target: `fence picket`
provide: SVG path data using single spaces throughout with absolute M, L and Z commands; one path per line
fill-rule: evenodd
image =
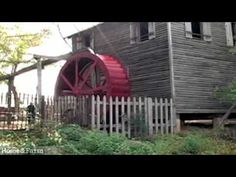
M 173 102 L 171 97 L 170 102 L 170 117 L 171 115 L 170 119 L 171 123 L 170 122 L 171 130 L 171 134 L 173 134 L 174 130 L 174 120 L 173 122 L 174 117 L 172 116 L 174 116 L 173 111 Z
M 106 100 L 106 96 L 103 96 L 103 130 L 106 131 L 106 126 L 107 128 L 106 121 L 106 106 L 107 108 Z
M 161 132 L 161 134 L 164 134 L 164 130 L 163 121 L 163 100 L 161 97 L 160 102 L 160 124 L 161 128 L 160 126 Z
M 136 97 L 133 97 L 133 113 L 134 117 L 133 115 L 134 127 L 134 135 L 138 134 L 137 133 L 137 126 L 138 122 L 137 118 L 136 105 Z
M 130 113 L 131 110 L 130 97 L 128 97 L 127 102 L 127 112 L 128 126 L 128 138 L 132 137 L 131 136 L 131 124 L 130 126 L 131 122 L 131 111 Z
M 154 101 L 154 113 L 155 127 L 155 132 L 157 135 L 158 131 L 158 105 L 157 98 L 155 98 Z
M 125 135 L 125 111 L 124 107 L 125 109 L 124 98 L 123 96 L 121 99 L 121 116 L 122 114 L 121 119 L 121 123 L 122 129 L 121 127 L 122 131 L 122 134 Z
M 142 124 L 141 126 L 143 115 L 144 117 L 142 109 L 142 99 L 140 96 L 138 100 L 139 114 L 137 115 L 137 119 L 136 117 L 138 123 L 137 123 L 139 134 L 142 134 Z
M 168 118 L 169 120 L 168 109 L 168 101 L 166 97 L 165 99 L 165 133 L 168 134 L 169 132 L 169 121 Z
M 96 100 L 96 104 L 97 108 L 96 106 L 97 114 L 96 122 L 97 124 L 97 129 L 100 130 L 100 98 L 98 94 Z
M 148 98 L 148 106 L 147 104 L 148 108 L 148 121 L 149 135 L 153 135 L 153 109 L 152 111 L 153 105 L 152 98 Z
M 91 111 L 92 111 L 91 118 L 91 128 L 94 129 L 95 127 L 95 97 L 96 96 L 92 95 L 92 104 L 91 102 L 92 106 Z
M 109 133 L 112 133 L 113 131 L 113 102 L 112 97 L 109 97 Z
M 119 108 L 118 101 L 118 97 L 115 97 L 115 125 L 116 133 L 119 133 Z

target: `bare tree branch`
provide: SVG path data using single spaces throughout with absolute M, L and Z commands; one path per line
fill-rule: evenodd
M 61 32 L 61 30 L 59 24 L 57 24 L 58 31 L 61 37 L 66 44 L 72 49 L 72 46 L 66 41 Z

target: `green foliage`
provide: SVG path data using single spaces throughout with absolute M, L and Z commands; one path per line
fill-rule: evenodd
M 224 87 L 220 87 L 222 88 L 217 87 L 214 92 L 214 97 L 218 99 L 219 101 L 224 102 L 228 102 L 236 104 L 236 81 L 235 81 L 230 84 Z
M 232 48 L 228 51 L 232 54 L 235 55 L 236 53 L 236 48 L 234 47 L 235 48 Z
M 0 76 L 3 75 L 10 74 L 16 72 L 19 65 L 22 64 L 27 64 L 31 62 L 32 62 L 32 60 L 28 60 L 24 57 L 28 49 L 34 47 L 38 46 L 43 43 L 43 39 L 47 37 L 50 33 L 49 29 L 44 29 L 39 32 L 34 34 L 30 33 L 23 33 L 19 26 L 15 26 L 12 28 L 7 28 L 3 26 L 0 26 L 0 70 L 1 68 Z
M 68 124 L 70 125 L 61 125 L 57 127 L 57 130 L 59 134 L 60 134 L 62 138 L 67 140 L 70 141 L 79 141 L 81 137 L 85 135 L 85 130 L 83 130 L 80 126 L 72 124 Z
M 196 136 L 198 137 L 189 136 L 191 137 L 188 137 L 186 138 L 182 147 L 182 151 L 184 151 L 181 153 L 192 154 L 198 154 L 203 151 L 205 150 L 205 144 L 206 146 L 204 139 L 201 139 L 203 138 Z
M 117 151 L 121 145 L 126 139 L 126 138 L 121 135 L 117 134 L 107 135 L 106 133 L 98 131 L 88 131 L 88 133 L 80 139 L 80 141 L 77 147 L 80 149 L 86 150 L 88 152 L 92 154 L 101 154 L 106 155 L 115 154 L 119 153 Z
M 145 120 L 145 115 L 142 113 L 138 114 L 131 114 L 131 127 L 134 127 L 134 130 L 132 130 L 132 135 L 134 135 L 134 137 L 140 137 L 142 138 L 148 135 L 148 126 L 146 121 Z
M 150 142 L 146 142 L 130 140 L 126 140 L 121 144 L 117 150 L 118 151 L 117 154 L 122 155 L 151 155 L 156 154 L 154 146 L 155 145 Z
M 1 26 L 0 27 L 0 58 L 4 61 L 2 65 L 2 67 L 7 67 L 10 65 L 16 65 L 26 61 L 23 58 L 24 54 L 26 53 L 29 48 L 38 46 L 42 43 L 44 38 L 50 34 L 50 31 L 46 29 L 41 30 L 41 32 L 33 34 L 29 33 L 22 33 L 22 32 L 19 26 L 14 26 L 12 29 Z
M 77 125 L 60 125 L 50 129 L 39 127 L 29 132 L 12 132 L 0 131 L 0 146 L 6 145 L 7 146 L 19 148 L 27 148 L 31 149 L 36 148 L 43 148 L 46 155 L 47 154 L 83 155 L 85 154 L 96 155 L 180 155 L 185 154 L 189 155 L 208 154 L 236 154 L 236 142 L 231 140 L 223 139 L 217 134 L 220 132 L 216 132 L 199 129 L 192 129 L 188 131 L 184 131 L 173 135 L 159 135 L 152 137 L 147 140 L 139 140 L 129 139 L 119 134 L 115 134 L 109 135 L 104 132 L 87 130 L 83 129 Z

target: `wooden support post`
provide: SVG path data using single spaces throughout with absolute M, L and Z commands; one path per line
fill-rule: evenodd
M 38 97 L 37 102 L 38 106 L 36 106 L 36 109 L 38 109 L 38 112 L 41 113 L 42 113 L 41 107 L 42 105 L 42 62 L 40 57 L 35 57 L 37 56 L 33 57 L 37 60 L 37 76 L 38 80 L 37 89 L 37 99 Z M 43 116 L 42 114 L 41 116 Z
M 222 118 L 220 117 L 217 117 L 213 118 L 213 122 L 212 120 L 213 124 L 213 128 L 216 129 L 220 127 L 224 127 L 224 123 L 222 123 Z
M 12 78 L 9 78 L 8 85 L 8 90 L 7 99 L 8 109 L 7 124 L 10 125 L 11 123 L 11 118 L 12 118 L 10 113 L 11 111 L 11 99 L 12 99 L 11 95 L 11 91 L 13 84 L 12 86 L 13 82 Z
M 176 115 L 176 126 L 174 131 L 176 132 L 180 132 L 181 131 L 182 123 L 183 123 L 180 118 L 180 114 L 176 114 L 175 117 Z
M 40 109 L 41 113 L 41 118 L 43 122 L 45 118 L 45 97 L 43 96 L 41 96 L 40 105 L 41 111 Z

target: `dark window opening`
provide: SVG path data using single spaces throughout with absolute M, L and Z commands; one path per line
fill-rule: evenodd
M 84 38 L 84 46 L 87 47 L 91 47 L 91 39 L 90 35 L 85 35 Z
M 236 44 L 236 23 L 233 22 L 232 24 L 231 22 L 232 28 L 233 41 L 234 47 Z
M 192 37 L 195 38 L 201 39 L 202 35 L 201 34 L 201 23 L 199 22 L 193 22 L 191 23 L 192 25 Z
M 148 22 L 141 22 L 140 25 L 140 41 L 144 41 L 149 40 L 149 33 L 148 26 Z

